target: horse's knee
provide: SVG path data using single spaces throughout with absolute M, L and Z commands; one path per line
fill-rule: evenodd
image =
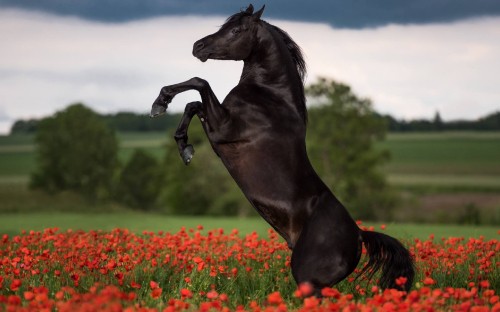
M 209 83 L 205 80 L 201 78 L 197 77 L 194 77 L 190 79 L 189 82 L 190 83 L 198 90 L 202 89 L 206 87 L 209 87 Z
M 191 117 L 198 113 L 201 109 L 202 107 L 202 103 L 198 101 L 194 101 L 187 104 L 185 108 L 185 113 L 189 115 Z

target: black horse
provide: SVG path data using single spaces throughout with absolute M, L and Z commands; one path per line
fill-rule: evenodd
M 381 268 L 380 286 L 384 288 L 399 288 L 395 281 L 399 277 L 407 277 L 407 282 L 402 288 L 406 290 L 410 288 L 414 274 L 412 257 L 398 240 L 380 233 L 360 230 L 345 208 L 322 181 L 311 165 L 307 155 L 305 141 L 307 117 L 303 82 L 306 69 L 300 49 L 287 33 L 260 19 L 265 7 L 255 12 L 251 4 L 246 10 L 232 15 L 217 32 L 195 42 L 193 48 L 193 55 L 204 62 L 208 59 L 231 60 L 243 60 L 244 66 L 239 83 L 230 92 L 221 104 L 206 81 L 196 77 L 182 83 L 163 87 L 152 108 L 151 116 L 157 116 L 165 112 L 168 105 L 176 94 L 189 90 L 198 90 L 202 101 L 188 103 L 175 135 L 181 157 L 187 165 L 192 159 L 195 150 L 188 142 L 187 130 L 193 116 L 197 115 L 214 150 L 251 204 L 268 223 L 284 238 L 292 250 L 291 269 L 297 283 L 310 283 L 318 296 L 322 288 L 338 283 L 354 271 L 360 259 L 364 242 L 370 259 L 364 270 L 371 274 Z

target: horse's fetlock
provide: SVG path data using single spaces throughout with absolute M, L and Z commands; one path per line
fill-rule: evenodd
M 181 131 L 183 132 L 176 132 L 174 135 L 174 139 L 177 141 L 175 142 L 182 140 L 186 140 L 187 142 L 187 135 L 185 131 Z

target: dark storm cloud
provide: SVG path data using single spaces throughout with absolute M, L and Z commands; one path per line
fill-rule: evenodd
M 285 0 L 273 0 L 265 1 L 253 1 L 254 6 L 259 8 L 265 3 L 267 7 L 265 17 L 312 22 L 323 22 L 339 28 L 361 28 L 382 26 L 393 23 L 401 24 L 445 23 L 469 18 L 500 15 L 500 1 L 496 0 L 359 0 L 352 1 L 344 0 L 313 0 L 309 1 Z M 88 0 L 72 1 L 50 0 L 0 0 L 0 8 L 16 8 L 43 11 L 63 15 L 77 16 L 85 19 L 108 22 L 122 22 L 147 18 L 172 15 L 221 15 L 226 16 L 246 7 L 250 1 L 232 0 L 215 0 L 211 1 L 189 0 Z

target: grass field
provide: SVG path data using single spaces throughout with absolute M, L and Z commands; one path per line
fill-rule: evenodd
M 390 133 L 385 141 L 376 143 L 377 148 L 388 149 L 392 156 L 391 161 L 381 169 L 387 174 L 389 182 L 404 194 L 396 220 L 407 220 L 412 219 L 422 222 L 429 222 L 425 217 L 439 214 L 439 218 L 435 218 L 430 222 L 455 222 L 467 207 L 473 206 L 481 215 L 481 221 L 490 224 L 498 224 L 500 220 L 500 158 L 500 132 L 442 132 L 438 133 Z M 60 196 L 55 202 L 43 194 L 28 191 L 26 187 L 30 173 L 35 170 L 34 138 L 30 135 L 17 135 L 15 136 L 0 136 L 0 198 L 4 201 L 0 205 L 0 211 L 34 211 L 42 203 L 47 210 L 71 211 L 71 207 L 85 207 L 72 196 Z M 117 133 L 120 144 L 119 156 L 122 162 L 126 161 L 136 148 L 142 148 L 161 161 L 165 152 L 165 145 L 169 137 L 163 132 L 145 133 Z M 447 203 L 437 208 L 435 203 Z M 101 208 L 115 210 L 114 206 Z
M 389 134 L 386 141 L 378 143 L 378 147 L 388 149 L 392 156 L 390 163 L 384 168 L 389 175 L 390 181 L 397 185 L 409 186 L 435 185 L 443 187 L 450 187 L 456 186 L 464 188 L 477 189 L 483 188 L 488 189 L 500 189 L 500 140 L 500 133 L 445 132 L 443 133 L 395 133 Z
M 181 227 L 194 228 L 200 225 L 207 229 L 224 229 L 228 234 L 233 229 L 238 229 L 241 234 L 249 234 L 254 231 L 261 236 L 266 237 L 269 226 L 261 217 L 250 218 L 208 217 L 191 217 L 169 216 L 125 211 L 115 213 L 62 213 L 58 212 L 48 213 L 31 213 L 21 214 L 17 213 L 11 214 L 2 214 L 0 221 L 0 234 L 18 234 L 23 230 L 35 230 L 40 231 L 46 228 L 58 227 L 62 230 L 72 229 L 91 230 L 103 230 L 108 231 L 118 228 L 125 228 L 138 233 L 145 231 L 154 231 L 177 232 Z M 436 238 L 461 237 L 478 237 L 482 236 L 486 239 L 499 238 L 498 228 L 490 226 L 465 226 L 422 224 L 403 224 L 393 223 L 386 225 L 384 232 L 399 238 L 411 240 L 417 238 L 424 240 L 433 234 Z M 368 223 L 364 226 L 373 226 L 377 231 L 382 231 L 379 223 Z

